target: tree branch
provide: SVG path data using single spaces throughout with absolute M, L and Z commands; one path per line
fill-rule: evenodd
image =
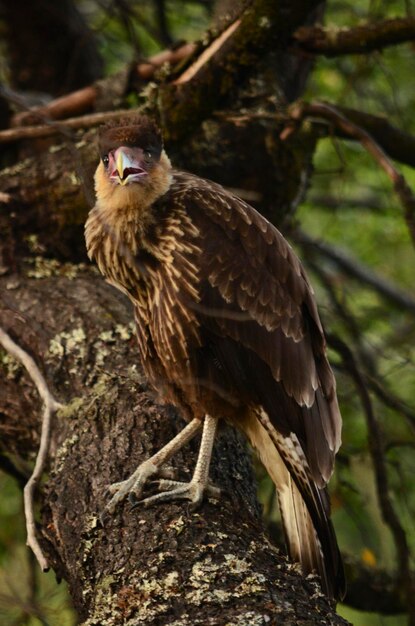
M 412 314 L 415 314 L 415 299 L 405 292 L 383 278 L 382 278 L 363 265 L 357 262 L 340 249 L 326 242 L 313 238 L 300 229 L 296 228 L 289 234 L 302 246 L 313 249 L 334 263 L 350 276 L 371 287 L 396 306 L 403 307 Z
M 43 121 L 44 117 L 54 120 L 67 119 L 65 118 L 77 116 L 94 108 L 99 93 L 99 89 L 98 85 L 91 85 L 51 101 L 48 105 L 20 113 L 15 114 L 12 119 L 11 124 L 14 127 L 35 124 L 39 121 Z M 135 80 L 146 82 L 150 81 L 161 67 L 166 64 L 175 65 L 193 54 L 197 48 L 197 44 L 191 43 L 186 43 L 173 50 L 169 49 L 156 54 L 148 59 L 138 63 L 134 70 Z
M 344 117 L 368 132 L 390 157 L 402 163 L 415 167 L 415 136 L 405 132 L 390 123 L 385 117 L 371 114 L 358 110 L 336 105 L 336 110 Z M 243 124 L 254 119 L 273 121 L 287 126 L 282 132 L 283 139 L 289 136 L 293 131 L 293 127 L 289 123 L 291 115 L 280 110 L 276 113 L 250 112 L 239 114 L 233 114 L 217 112 L 215 116 L 219 119 L 225 119 L 236 124 Z M 360 140 L 359 138 L 352 136 L 348 132 L 344 132 L 338 125 L 330 128 L 325 135 L 335 136 L 352 140 Z M 323 127 L 328 128 L 325 122 Z M 377 201 L 376 209 L 379 203 Z
M 316 117 L 325 119 L 346 134 L 344 135 L 359 141 L 362 145 L 371 155 L 392 181 L 394 189 L 400 201 L 404 208 L 404 215 L 413 244 L 415 247 L 415 197 L 412 192 L 404 177 L 395 167 L 386 154 L 367 131 L 354 123 L 342 114 L 342 112 L 333 106 L 323 103 L 316 102 L 312 103 L 296 103 L 291 109 L 291 117 L 296 122 L 303 120 L 306 117 Z M 281 134 L 281 138 L 287 138 L 292 131 L 288 126 Z
M 112 120 L 130 116 L 137 116 L 137 111 L 130 109 L 119 109 L 121 110 L 87 114 L 82 116 L 65 119 L 65 122 L 51 121 L 45 124 L 12 128 L 0 131 L 0 144 L 13 142 L 23 139 L 36 139 L 42 137 L 46 137 L 62 133 L 66 135 L 65 131 L 89 128 Z M 39 117 L 40 120 L 40 113 L 38 113 Z
M 380 375 L 373 355 L 364 344 L 361 330 L 356 320 L 347 308 L 346 303 L 338 297 L 332 280 L 326 271 L 317 263 L 312 260 L 308 259 L 307 262 L 319 278 L 331 301 L 337 314 L 347 329 L 350 338 L 355 343 L 360 362 L 365 371 L 361 373 L 364 377 L 366 385 L 383 404 L 401 414 L 408 422 L 412 430 L 415 430 L 415 409 L 410 406 L 392 392 L 385 381 Z
M 390 157 L 402 163 L 415 167 L 415 136 L 405 132 L 391 124 L 385 117 L 374 115 L 361 111 L 336 105 L 336 109 L 341 115 L 349 120 L 357 126 L 365 130 Z M 344 132 L 341 127 L 337 126 L 334 128 L 336 136 L 344 138 L 352 138 L 349 132 Z
M 237 75 L 239 83 L 245 74 L 255 66 L 270 48 L 282 50 L 286 47 L 292 33 L 304 20 L 305 13 L 310 12 L 319 4 L 319 0 L 311 0 L 305 5 L 304 0 L 298 0 L 290 3 L 286 0 L 276 3 L 272 0 L 252 0 L 241 12 L 239 17 L 226 27 L 223 32 L 212 38 L 204 47 L 189 43 L 173 51 L 163 51 L 146 62 L 139 64 L 136 71 L 139 80 L 148 80 L 154 76 L 155 69 L 159 68 L 167 62 L 173 65 L 187 57 L 194 57 L 194 61 L 183 70 L 182 67 L 171 73 L 169 79 L 160 88 L 160 113 L 169 115 L 169 122 L 166 126 L 170 134 L 167 139 L 178 139 L 182 127 L 189 134 L 189 127 L 199 125 L 201 120 L 208 116 L 221 100 L 230 96 L 229 87 Z M 33 115 L 47 116 L 53 120 L 85 113 L 93 107 L 98 93 L 96 86 L 91 86 L 54 101 L 47 106 L 14 117 L 12 125 L 33 124 Z M 189 101 L 193 105 L 189 109 Z M 258 15 L 263 17 L 258 21 Z
M 389 484 L 384 453 L 384 447 L 380 425 L 374 412 L 370 396 L 353 354 L 349 347 L 336 335 L 328 332 L 327 337 L 330 344 L 341 356 L 345 367 L 353 379 L 363 407 L 369 432 L 369 447 L 375 472 L 378 498 L 383 518 L 390 529 L 393 536 L 398 559 L 398 574 L 400 583 L 405 590 L 408 611 L 410 616 L 410 624 L 414 625 L 415 613 L 415 582 L 410 567 L 410 550 L 406 534 L 398 515 L 393 506 L 390 494 Z
M 330 57 L 352 54 L 365 54 L 390 46 L 415 40 L 415 17 L 410 17 L 383 20 L 376 22 L 370 22 L 353 28 L 323 27 L 319 26 L 309 27 L 304 26 L 298 29 L 293 36 L 294 41 L 301 50 Z
M 344 626 L 346 622 L 336 615 L 326 598 L 321 595 L 315 578 L 302 576 L 297 566 L 290 563 L 270 543 L 264 532 L 255 498 L 255 483 L 245 445 L 235 433 L 225 427 L 215 446 L 211 478 L 223 490 L 220 502 L 205 501 L 198 512 L 190 512 L 184 502 L 131 510 L 128 502 L 122 503 L 101 528 L 98 518 L 108 500 L 107 484 L 124 478 L 182 427 L 183 423 L 172 407 L 158 405 L 138 366 L 139 357 L 131 325 L 131 312 L 127 301 L 91 271 L 80 270 L 71 280 L 61 275 L 39 279 L 22 277 L 19 289 L 9 293 L 10 305 L 14 308 L 30 303 L 31 324 L 39 329 L 40 346 L 57 393 L 73 398 L 60 413 L 59 428 L 53 432 L 56 451 L 51 460 L 51 470 L 42 493 L 42 545 L 54 570 L 68 582 L 80 622 L 95 626 L 106 623 L 112 626 L 139 622 L 144 625 L 169 624 L 180 619 L 183 626 L 247 622 L 308 626 L 326 621 L 334 626 Z M 182 480 L 188 479 L 197 455 L 197 442 L 193 442 L 173 458 L 172 463 Z M 6 284 L 4 275 L 0 280 L 0 289 Z
M 186 136 L 227 99 L 231 96 L 229 85 L 235 84 L 236 77 L 239 84 L 247 77 L 251 69 L 256 66 L 270 49 L 276 51 L 286 49 L 293 32 L 318 5 L 318 0 L 305 3 L 301 0 L 290 1 L 284 0 L 277 2 L 273 0 L 252 0 L 232 22 L 228 24 L 224 31 L 208 45 L 184 73 L 176 77 L 172 76 L 172 81 L 162 86 L 159 93 L 161 114 L 169 117 L 167 139 L 178 141 L 181 137 Z M 189 112 L 188 102 L 193 102 Z
M 49 449 L 51 434 L 52 416 L 62 405 L 54 399 L 43 376 L 32 357 L 24 350 L 18 346 L 4 330 L 0 327 L 0 342 L 4 349 L 24 366 L 33 381 L 44 404 L 44 409 L 42 421 L 40 444 L 34 468 L 32 473 L 24 488 L 24 507 L 26 520 L 27 538 L 27 544 L 32 550 L 43 571 L 47 571 L 49 566 L 38 541 L 36 535 L 36 529 L 34 511 L 34 495 L 36 487 L 42 476 L 46 461 Z

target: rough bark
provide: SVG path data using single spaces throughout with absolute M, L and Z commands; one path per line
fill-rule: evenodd
M 268 86 L 267 92 L 275 94 L 274 84 L 278 84 L 281 92 L 290 82 L 288 78 L 293 71 L 289 58 L 285 53 L 292 34 L 299 25 L 310 20 L 310 15 L 315 16 L 321 0 L 304 1 L 298 0 L 294 2 L 267 0 L 255 0 L 247 5 L 238 18 L 231 21 L 227 28 L 204 49 L 202 54 L 193 61 L 184 72 L 180 67 L 180 74 L 161 87 L 158 98 L 162 119 L 169 119 L 167 137 L 178 141 L 198 126 L 201 120 L 206 119 L 216 107 L 239 97 L 241 87 L 248 78 L 253 78 L 252 68 L 256 68 L 263 81 L 263 87 Z M 272 68 L 274 75 L 270 84 L 265 82 L 268 77 L 268 71 L 265 76 L 261 64 L 267 54 L 267 65 Z M 285 97 L 291 97 L 286 88 Z M 181 122 L 186 116 L 186 126 Z M 276 56 L 268 56 L 273 50 Z
M 255 498 L 255 485 L 246 449 L 238 436 L 224 429 L 216 446 L 211 477 L 223 490 L 221 502 L 205 502 L 200 510 L 192 513 L 184 503 L 131 511 L 127 502 L 101 526 L 98 518 L 107 500 L 106 484 L 126 477 L 136 465 L 166 442 L 184 424 L 171 407 L 160 405 L 141 375 L 132 327 L 130 305 L 93 271 L 80 266 L 56 265 L 50 275 L 50 267 L 38 267 L 34 275 L 32 262 L 25 264 L 18 283 L 11 289 L 6 275 L 0 279 L 2 302 L 0 324 L 42 364 L 54 394 L 66 404 L 56 420 L 49 478 L 41 493 L 42 514 L 40 528 L 43 546 L 58 576 L 67 579 L 76 608 L 84 624 L 223 624 L 227 623 L 338 624 L 346 623 L 337 617 L 311 577 L 306 579 L 272 546 L 264 533 Z M 2 352 L 2 367 L 5 383 L 0 406 L 2 452 L 26 457 L 36 444 L 36 397 L 24 372 Z M 196 442 L 174 460 L 181 479 L 188 479 L 195 460 Z

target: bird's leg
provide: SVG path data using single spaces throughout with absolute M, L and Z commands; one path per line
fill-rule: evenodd
M 129 494 L 139 497 L 147 480 L 158 472 L 163 464 L 167 461 L 195 436 L 202 424 L 200 419 L 195 418 L 191 422 L 160 450 L 147 460 L 140 464 L 131 476 L 124 481 L 115 483 L 109 486 L 109 491 L 114 494 L 107 506 L 105 510 L 111 513 L 115 510 L 116 505 L 125 498 Z
M 202 501 L 205 490 L 217 499 L 220 494 L 220 489 L 208 484 L 209 476 L 209 470 L 212 453 L 217 427 L 218 419 L 210 416 L 206 415 L 204 420 L 202 437 L 197 461 L 191 481 L 186 483 L 169 480 L 158 480 L 159 485 L 164 491 L 155 495 L 146 498 L 136 505 L 142 504 L 148 506 L 154 503 L 170 501 L 177 499 L 188 499 L 196 506 Z

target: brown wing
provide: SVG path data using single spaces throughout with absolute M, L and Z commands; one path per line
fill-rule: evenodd
M 193 223 L 200 230 L 202 254 L 200 264 L 201 299 L 197 307 L 199 319 L 219 368 L 244 395 L 248 394 L 252 403 L 264 406 L 275 427 L 284 435 L 294 432 L 302 445 L 314 479 L 319 487 L 324 486 L 332 473 L 334 458 L 340 444 L 341 420 L 336 397 L 334 378 L 325 354 L 325 341 L 312 290 L 299 260 L 279 231 L 251 207 L 216 184 L 187 175 L 176 175 L 173 192 L 176 200 L 184 206 Z

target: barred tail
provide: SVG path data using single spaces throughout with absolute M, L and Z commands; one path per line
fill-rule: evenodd
M 286 440 L 271 424 L 265 412 L 256 413 L 257 419 L 246 419 L 241 424 L 243 431 L 251 442 L 276 487 L 286 543 L 291 559 L 300 563 L 305 574 L 315 571 L 319 574 L 323 591 L 330 597 L 340 599 L 345 595 L 345 581 L 342 561 L 334 531 L 329 515 L 329 501 L 325 489 L 320 489 L 315 485 L 309 472 L 306 460 L 299 455 L 296 446 Z

